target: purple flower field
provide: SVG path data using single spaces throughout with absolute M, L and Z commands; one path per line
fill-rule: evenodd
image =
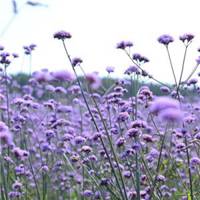
M 158 38 L 158 42 L 165 48 L 174 81 L 172 84 L 166 84 L 143 69 L 143 65 L 151 61 L 146 57 L 134 52 L 134 44 L 128 40 L 117 43 L 116 47 L 130 62 L 130 66 L 125 70 L 126 80 L 119 79 L 109 88 L 105 90 L 102 80 L 97 72 L 85 73 L 81 58 L 72 56 L 68 47 L 67 42 L 73 42 L 73 35 L 64 31 L 58 31 L 51 38 L 57 40 L 59 46 L 66 55 L 66 70 L 51 72 L 47 69 L 31 73 L 31 68 L 28 84 L 23 87 L 7 73 L 7 68 L 18 59 L 18 54 L 7 53 L 4 47 L 0 45 L 0 61 L 1 65 L 0 78 L 0 183 L 0 200 L 7 200 L 13 199 L 22 200 L 138 200 L 200 200 L 199 182 L 200 178 L 200 105 L 198 99 L 199 94 L 198 79 L 192 78 L 197 72 L 200 61 L 200 56 L 196 60 L 196 65 L 186 79 L 183 79 L 186 58 L 188 49 L 194 37 L 191 33 L 180 36 L 179 41 L 184 49 L 184 53 L 179 76 L 175 74 L 170 51 L 171 43 L 175 42 L 173 37 L 169 35 L 163 35 Z M 159 85 L 162 96 L 156 96 L 147 85 L 139 86 L 141 76 Z M 30 57 L 37 45 L 24 46 L 24 53 Z M 127 98 L 127 78 L 129 82 L 129 86 L 132 95 Z M 107 67 L 108 74 L 111 78 L 114 67 Z M 196 100 L 192 101 L 186 93 L 191 91 Z M 82 71 L 81 78 L 76 70 Z

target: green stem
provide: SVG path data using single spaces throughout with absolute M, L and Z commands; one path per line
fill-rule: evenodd
M 97 124 L 96 123 L 96 122 L 92 113 L 88 103 L 87 101 L 84 93 L 79 79 L 75 69 L 72 64 L 72 61 L 65 44 L 64 40 L 62 40 L 63 46 L 66 54 L 70 62 L 71 66 L 73 70 L 79 86 L 83 99 L 86 105 L 88 111 L 92 119 L 92 121 L 98 133 L 99 132 L 100 132 Z M 119 182 L 118 178 L 115 172 L 114 165 L 113 167 L 112 161 L 110 157 L 106 147 L 102 138 L 103 137 L 100 137 L 100 141 L 107 157 L 111 168 L 113 173 L 116 180 L 117 185 L 120 191 L 122 198 L 124 198 L 123 195 L 123 193 L 120 185 Z
M 190 196 L 191 200 L 193 200 L 194 199 L 193 192 L 192 177 L 191 171 L 190 168 L 190 160 L 189 151 L 187 147 L 186 149 L 187 163 L 188 167 L 187 165 L 188 169 L 189 180 L 190 190 Z M 185 142 L 186 148 L 188 145 L 187 138 L 186 137 L 188 136 L 185 136 L 184 140 Z

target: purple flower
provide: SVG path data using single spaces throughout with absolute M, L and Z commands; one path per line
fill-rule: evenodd
M 0 141 L 4 144 L 11 145 L 12 143 L 12 137 L 7 126 L 6 126 L 4 122 L 0 122 Z
M 164 121 L 171 122 L 181 122 L 183 119 L 183 114 L 181 110 L 180 109 L 168 108 L 166 109 L 165 109 L 159 113 L 159 117 Z
M 43 70 L 35 72 L 33 74 L 34 79 L 38 81 L 40 83 L 44 82 L 48 82 L 48 81 L 52 80 L 52 76 L 50 75 L 48 71 L 44 71 Z
M 111 66 L 107 66 L 109 67 L 106 67 L 106 71 L 109 73 L 115 72 L 114 71 L 115 68 Z
M 193 79 L 190 79 L 187 83 L 188 86 L 193 85 L 194 85 L 199 81 L 195 78 L 191 78 Z
M 199 165 L 200 165 L 200 158 L 198 157 L 194 157 L 190 159 L 192 160 L 190 162 L 192 166 Z
M 128 67 L 124 73 L 124 74 L 128 74 L 129 75 L 133 73 L 139 72 L 138 67 L 136 66 L 132 66 Z
M 140 62 L 145 62 L 143 63 L 149 62 L 149 59 L 147 57 L 143 56 L 138 53 L 136 53 L 132 55 L 133 60 Z
M 199 65 L 200 63 L 200 56 L 196 59 L 197 65 Z
M 12 55 L 14 58 L 18 58 L 20 56 L 16 53 L 12 53 Z
M 66 70 L 63 70 L 59 71 L 53 72 L 51 73 L 52 77 L 56 80 L 63 81 L 71 81 L 75 80 L 75 76 L 74 78 L 73 74 Z
M 179 102 L 173 99 L 166 97 L 160 97 L 158 98 L 157 98 L 153 101 L 151 106 L 150 109 L 151 112 L 157 114 L 162 111 L 166 109 L 172 108 L 175 109 L 179 109 L 179 107 L 180 109 Z
M 8 57 L 11 55 L 7 52 L 2 52 L 0 55 L 0 63 L 3 64 L 9 65 L 11 62 Z
M 168 44 L 173 42 L 174 40 L 172 36 L 164 34 L 165 35 L 161 35 L 158 39 L 158 42 L 167 46 Z
M 159 118 L 164 121 L 171 122 L 179 122 L 183 120 L 183 114 L 180 108 L 179 102 L 173 99 L 171 99 L 167 97 L 160 97 L 153 101 L 153 102 L 150 108 L 150 111 L 153 113 L 158 114 Z
M 65 31 L 60 31 L 56 32 L 53 36 L 54 38 L 63 40 L 68 39 L 70 39 L 72 37 L 70 33 Z
M 72 61 L 72 66 L 75 67 L 77 65 L 81 64 L 83 62 L 81 58 L 73 58 Z
M 123 49 L 123 50 L 127 48 L 128 46 L 129 48 L 133 46 L 133 43 L 129 41 L 122 41 L 118 43 L 116 47 L 118 49 Z
M 170 91 L 171 90 L 167 87 L 165 86 L 161 86 L 163 87 L 160 87 L 160 90 L 164 93 L 168 94 Z
M 4 49 L 4 48 L 1 44 L 0 46 L 0 51 L 3 51 Z
M 29 47 L 31 50 L 35 50 L 35 49 L 37 45 L 35 44 L 30 44 Z
M 185 42 L 189 43 L 191 41 L 193 41 L 191 40 L 195 37 L 194 36 L 193 34 L 185 34 L 179 37 L 179 39 L 183 42 L 187 41 Z
M 98 89 L 101 85 L 101 80 L 97 73 L 93 72 L 93 73 L 86 74 L 86 79 L 90 85 L 92 89 Z
M 30 55 L 31 54 L 33 50 L 35 50 L 36 45 L 34 44 L 30 44 L 32 45 L 24 46 L 23 47 L 24 51 L 25 49 L 24 53 L 27 55 Z

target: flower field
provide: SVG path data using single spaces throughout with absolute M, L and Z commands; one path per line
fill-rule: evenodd
M 81 58 L 71 56 L 67 43 L 73 41 L 72 35 L 64 31 L 58 31 L 51 38 L 57 40 L 59 46 L 66 55 L 66 70 L 50 72 L 46 69 L 32 73 L 30 68 L 30 76 L 26 85 L 22 86 L 7 73 L 7 68 L 18 59 L 18 54 L 6 52 L 6 48 L 0 45 L 0 61 L 1 65 L 0 78 L 0 200 L 97 200 L 200 200 L 200 194 L 199 182 L 200 178 L 200 105 L 198 99 L 199 92 L 198 79 L 192 78 L 197 72 L 200 61 L 200 56 L 196 60 L 196 65 L 184 81 L 183 77 L 188 50 L 194 38 L 193 34 L 183 34 L 179 39 L 184 49 L 183 61 L 178 77 L 175 73 L 170 51 L 171 45 L 174 41 L 173 37 L 164 34 L 158 38 L 158 42 L 165 48 L 174 81 L 172 84 L 166 84 L 143 69 L 144 64 L 150 62 L 147 57 L 134 52 L 133 42 L 127 41 L 119 42 L 116 47 L 130 61 L 130 65 L 124 72 L 126 79 L 116 80 L 109 88 L 105 87 L 100 76 L 97 72 L 85 73 Z M 159 86 L 162 96 L 156 96 L 150 89 L 147 83 L 141 86 L 140 82 L 142 78 L 154 82 Z M 25 54 L 30 57 L 36 45 L 32 44 L 24 47 Z M 193 95 L 198 100 L 190 101 L 186 91 Z M 107 67 L 107 72 L 111 78 L 114 67 Z M 76 70 L 82 70 L 81 78 Z M 127 96 L 128 91 L 131 95 Z

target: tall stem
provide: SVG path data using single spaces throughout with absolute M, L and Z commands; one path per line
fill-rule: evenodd
M 88 103 L 87 101 L 84 93 L 79 79 L 75 69 L 72 64 L 72 61 L 65 44 L 64 40 L 62 40 L 63 46 L 66 54 L 70 62 L 72 68 L 77 80 L 82 96 L 86 105 L 88 111 L 92 119 L 92 121 L 98 133 L 99 132 L 100 132 L 97 124 L 92 113 Z M 120 191 L 120 193 L 122 197 L 123 200 L 124 198 L 124 196 L 118 179 L 117 175 L 116 175 L 114 167 L 108 152 L 103 140 L 101 136 L 100 139 L 100 140 L 104 150 L 107 157 L 112 171 L 116 180 L 117 185 Z
M 186 150 L 187 161 L 188 169 L 189 180 L 190 190 L 190 196 L 191 200 L 195 199 L 193 197 L 193 189 L 192 180 L 192 176 L 190 166 L 190 160 L 189 151 L 187 147 Z M 184 139 L 186 147 L 188 146 L 187 137 L 186 135 Z
M 155 186 L 156 188 L 157 178 L 159 174 L 161 161 L 161 159 L 163 150 L 166 136 L 167 132 L 167 126 L 169 125 L 166 125 L 166 128 L 163 136 L 162 137 L 160 151 L 158 160 L 156 169 L 156 173 L 153 183 L 153 187 L 150 194 L 150 200 L 154 192 Z
M 180 77 L 179 80 L 177 87 L 177 94 L 179 94 L 179 91 L 182 78 L 184 70 L 185 62 L 187 53 L 188 45 L 186 45 L 185 48 L 183 60 L 181 71 Z
M 166 48 L 169 60 L 171 69 L 172 71 L 173 76 L 175 83 L 177 89 L 178 85 L 175 73 L 174 68 L 173 66 L 171 57 L 168 46 L 166 46 Z

